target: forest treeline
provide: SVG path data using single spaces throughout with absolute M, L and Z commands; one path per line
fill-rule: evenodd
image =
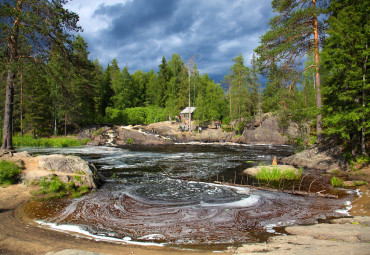
M 277 15 L 269 21 L 270 29 L 263 35 L 251 61 L 247 62 L 242 55 L 237 53 L 223 80 L 216 84 L 207 74 L 200 74 L 196 65 L 196 59 L 183 60 L 179 54 L 163 57 L 161 62 L 149 72 L 130 70 L 130 64 L 123 65 L 113 58 L 105 68 L 98 61 L 89 59 L 88 45 L 79 32 L 75 14 L 63 9 L 64 1 L 24 1 L 24 6 L 19 6 L 19 1 L 6 0 L 1 3 L 0 13 L 2 32 L 0 38 L 1 47 L 0 84 L 1 112 L 6 112 L 1 121 L 5 123 L 9 107 L 5 95 L 10 98 L 6 91 L 13 87 L 14 94 L 11 129 L 13 134 L 31 133 L 38 137 L 71 133 L 91 124 L 147 124 L 173 117 L 189 105 L 189 93 L 191 106 L 197 108 L 193 117 L 200 123 L 218 120 L 239 132 L 243 130 L 246 122 L 266 112 L 276 112 L 282 131 L 292 121 L 302 124 L 311 123 L 311 135 L 321 135 L 326 139 L 333 139 L 349 150 L 352 156 L 367 156 L 370 121 L 368 50 L 370 5 L 364 0 L 301 1 L 273 0 L 272 6 Z M 45 14 L 63 17 L 54 23 L 47 23 L 31 13 L 45 9 Z M 24 30 L 21 24 L 44 24 L 39 26 L 29 26 Z M 259 79 L 263 75 L 267 83 L 262 86 Z M 12 8 L 18 12 L 9 12 Z M 298 125 L 301 129 L 307 125 Z

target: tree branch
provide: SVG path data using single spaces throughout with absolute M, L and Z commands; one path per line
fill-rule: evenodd
M 295 81 L 298 77 L 298 76 L 304 72 L 305 71 L 313 67 L 316 67 L 316 65 L 313 65 L 309 66 L 305 68 L 300 72 L 299 72 L 293 80 L 289 87 L 289 90 L 291 90 L 293 85 Z

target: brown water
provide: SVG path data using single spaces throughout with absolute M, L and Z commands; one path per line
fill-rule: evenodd
M 278 234 L 273 228 L 299 224 L 314 224 L 320 219 L 344 216 L 336 210 L 346 208 L 346 202 L 354 196 L 349 194 L 339 199 L 295 196 L 278 192 L 270 192 L 223 186 L 205 182 L 186 181 L 167 177 L 196 177 L 203 180 L 229 179 L 239 175 L 239 171 L 248 166 L 271 160 L 274 155 L 281 157 L 291 154 L 291 148 L 282 146 L 182 146 L 146 148 L 126 148 L 88 147 L 55 151 L 70 154 L 76 154 L 96 164 L 100 174 L 106 182 L 102 188 L 80 199 L 52 201 L 39 204 L 33 203 L 28 206 L 28 212 L 34 217 L 43 221 L 57 224 L 74 225 L 97 236 L 103 236 L 146 243 L 158 243 L 183 247 L 211 247 L 218 250 L 218 245 L 236 245 L 240 243 L 261 241 L 271 234 Z

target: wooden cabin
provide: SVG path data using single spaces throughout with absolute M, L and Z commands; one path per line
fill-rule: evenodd
M 188 120 L 189 118 L 189 114 L 193 114 L 196 108 L 197 107 L 186 107 L 185 109 L 180 112 L 181 120 L 184 121 Z M 193 115 L 191 115 L 192 120 L 193 119 Z

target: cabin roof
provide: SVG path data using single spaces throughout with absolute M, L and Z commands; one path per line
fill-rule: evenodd
M 186 107 L 185 109 L 180 112 L 180 114 L 186 113 L 190 113 L 188 112 L 193 113 L 195 111 L 196 107 Z

